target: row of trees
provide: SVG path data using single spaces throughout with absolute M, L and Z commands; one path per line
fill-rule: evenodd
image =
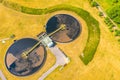
M 112 7 L 108 9 L 107 12 L 108 15 L 115 23 L 120 24 L 120 0 L 112 0 L 112 5 L 114 6 L 110 6 Z M 114 30 L 114 35 L 116 36 L 120 36 L 120 29 L 118 28 Z M 120 42 L 120 39 L 118 39 L 118 42 Z M 110 24 L 111 24 L 111 23 L 110 22 Z M 112 30 L 112 32 L 113 32 L 113 31 Z
M 96 7 L 99 6 L 97 2 L 93 0 L 88 0 L 92 7 Z
M 106 11 L 108 15 L 115 23 L 120 24 L 120 0 L 112 0 L 112 2 L 113 6 Z M 93 0 L 89 0 L 90 3 L 92 7 L 96 7 L 100 5 L 95 1 Z M 99 16 L 102 16 L 103 15 L 102 12 L 99 12 Z
M 108 26 L 110 31 L 113 32 L 113 29 L 115 26 L 107 16 L 104 21 Z
M 115 23 L 120 24 L 120 4 L 118 4 L 113 7 L 108 9 L 107 12 L 108 15 Z
M 105 18 L 104 21 L 108 25 L 108 28 L 109 28 L 110 32 L 113 32 L 115 36 L 120 36 L 120 29 L 119 28 L 116 28 L 116 26 L 114 24 L 110 19 L 111 18 L 115 23 L 120 24 L 120 4 L 118 4 L 119 2 L 118 0 L 112 0 L 112 2 L 113 4 L 117 4 L 117 5 L 114 5 L 113 7 L 107 10 L 107 13 L 109 17 L 103 17 Z M 99 4 L 93 0 L 89 0 L 90 3 L 92 7 L 95 7 L 98 8 Z M 103 12 L 101 12 L 99 11 L 99 16 L 103 16 Z M 118 42 L 120 42 L 120 39 L 118 39 Z M 109 18 L 109 17 L 111 17 Z
M 113 31 L 115 36 L 119 36 L 120 38 L 120 29 L 116 28 L 115 26 L 107 16 L 104 21 L 108 26 L 110 31 L 111 31 L 112 33 Z M 120 39 L 118 39 L 118 42 L 120 42 Z

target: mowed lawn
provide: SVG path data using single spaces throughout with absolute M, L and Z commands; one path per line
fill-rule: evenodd
M 119 74 L 120 72 L 120 54 L 119 56 L 120 50 L 120 46 L 114 36 L 111 34 L 101 18 L 97 15 L 98 13 L 96 9 L 90 7 L 89 2 L 88 4 L 87 0 L 76 0 L 72 1 L 66 0 L 66 1 L 75 6 L 80 7 L 90 12 L 92 16 L 98 20 L 100 24 L 101 34 L 100 44 L 99 45 L 93 60 L 87 65 L 84 65 L 82 61 L 80 60 L 79 56 L 84 48 L 87 41 L 87 29 L 86 22 L 77 15 L 75 13 L 71 12 L 62 11 L 49 14 L 45 15 L 37 16 L 32 16 L 25 14 L 20 13 L 3 7 L 4 6 L 0 5 L 0 14 L 0 31 L 4 31 L 1 33 L 0 34 L 0 40 L 1 38 L 10 37 L 8 36 L 12 33 L 16 34 L 16 39 L 18 39 L 24 37 L 33 37 L 41 31 L 42 31 L 42 26 L 46 23 L 47 19 L 48 18 L 49 18 L 53 15 L 59 13 L 68 13 L 75 16 L 80 22 L 82 25 L 82 32 L 80 36 L 73 42 L 66 44 L 62 44 L 58 43 L 58 46 L 70 57 L 71 61 L 69 64 L 60 71 L 59 68 L 57 69 L 46 78 L 46 80 L 90 80 L 120 80 Z M 40 77 L 41 73 L 45 71 L 53 65 L 55 60 L 52 54 L 48 54 L 51 52 L 48 52 L 47 58 L 44 68 L 33 75 L 23 78 L 16 77 L 12 75 L 8 72 L 3 64 L 4 60 L 4 56 L 7 49 L 12 42 L 13 44 L 13 40 L 10 40 L 5 43 L 7 44 L 1 44 L 0 42 L 0 60 L 1 58 L 0 63 L 2 64 L 2 68 L 5 75 L 6 77 L 7 75 L 8 80 L 37 80 L 38 77 Z M 22 29 L 19 25 L 19 20 L 24 26 Z M 63 2 L 61 1 L 60 1 L 58 2 Z M 34 23 L 34 28 L 33 26 Z M 51 64 L 50 62 L 51 60 Z

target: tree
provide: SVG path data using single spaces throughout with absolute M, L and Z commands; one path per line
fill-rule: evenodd
M 98 5 L 98 3 L 94 1 L 92 1 L 91 4 L 92 7 L 97 7 Z
M 112 0 L 113 3 L 118 3 L 120 1 L 116 0 Z
M 87 1 L 92 2 L 94 0 L 89 0 Z
M 101 12 L 99 12 L 99 16 L 103 16 L 103 13 Z
M 16 35 L 12 34 L 11 33 L 10 38 L 14 38 L 15 36 Z
M 113 19 L 114 22 L 118 24 L 120 24 L 120 5 L 115 5 L 115 6 L 107 10 L 108 16 L 112 19 Z
M 120 39 L 118 39 L 118 42 L 120 42 Z
M 118 16 L 112 20 L 114 20 L 114 22 L 115 22 L 119 24 L 120 24 L 120 16 Z

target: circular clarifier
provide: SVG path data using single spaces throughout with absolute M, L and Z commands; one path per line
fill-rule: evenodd
M 52 35 L 51 38 L 55 41 L 60 42 L 64 42 L 62 43 L 67 42 L 69 42 L 77 38 L 81 31 L 81 26 L 77 19 L 76 20 L 73 16 L 66 14 L 58 14 L 54 16 L 49 19 L 46 25 L 46 30 L 47 34 L 49 34 L 53 32 L 57 29 L 62 25 L 64 24 L 66 28 L 67 29 L 61 30 Z
M 28 57 L 26 58 L 21 57 L 22 53 L 25 52 L 29 51 L 38 41 L 36 39 L 30 38 L 24 38 L 19 40 L 18 40 L 13 43 L 9 48 L 6 53 L 5 59 L 5 63 L 7 68 L 9 72 L 17 76 L 26 76 L 34 73 L 40 69 L 40 68 L 43 64 L 45 60 L 45 54 L 46 54 L 44 46 L 40 45 L 38 46 L 26 56 Z

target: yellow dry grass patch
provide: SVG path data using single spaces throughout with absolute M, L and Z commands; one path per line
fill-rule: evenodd
M 92 16 L 98 20 L 100 24 L 101 36 L 100 43 L 97 50 L 93 60 L 86 66 L 83 64 L 79 57 L 79 56 L 82 52 L 83 48 L 84 49 L 87 37 L 87 27 L 85 22 L 77 15 L 75 13 L 64 11 L 57 12 L 45 15 L 37 16 L 33 16 L 20 13 L 7 9 L 0 5 L 0 15 L 0 39 L 6 37 L 7 37 L 12 33 L 13 33 L 17 36 L 16 39 L 18 39 L 24 37 L 35 37 L 36 35 L 37 34 L 42 31 L 42 26 L 46 23 L 49 18 L 55 14 L 62 13 L 67 13 L 71 14 L 79 20 L 82 24 L 82 31 L 80 36 L 74 41 L 70 43 L 58 43 L 58 46 L 67 54 L 69 58 L 70 56 L 71 61 L 67 66 L 62 69 L 64 70 L 59 71 L 59 68 L 57 69 L 46 78 L 46 80 L 120 80 L 120 75 L 119 77 L 120 69 L 120 46 L 114 36 L 110 32 L 105 24 L 104 25 L 103 19 L 98 16 L 98 12 L 95 8 L 91 8 L 87 0 L 72 0 L 74 1 L 68 0 L 60 0 L 62 1 L 54 0 L 50 1 L 49 4 L 45 3 L 45 2 L 49 0 L 44 0 L 46 1 L 39 0 L 41 3 L 37 3 L 38 0 L 33 0 L 36 1 L 35 3 L 28 4 L 30 3 L 28 2 L 21 2 L 24 0 L 14 0 L 14 2 L 20 3 L 20 4 L 31 7 L 42 8 L 52 6 L 58 4 L 65 3 L 73 5 L 79 7 L 81 7 L 86 10 L 89 11 Z M 53 55 L 48 53 L 46 62 L 44 66 L 41 70 L 34 74 L 30 76 L 23 78 L 16 77 L 10 74 L 6 69 L 4 65 L 4 56 L 6 51 L 8 47 L 13 41 L 14 40 L 10 40 L 5 43 L 7 44 L 1 44 L 0 42 L 0 63 L 2 64 L 2 68 L 5 75 L 6 77 L 7 75 L 8 80 L 37 80 L 43 72 L 48 70 L 54 63 L 55 59 L 52 58 L 54 58 Z M 19 22 L 23 23 L 18 26 Z M 58 1 L 56 2 L 51 2 L 53 1 Z M 19 26 L 22 25 L 22 27 Z M 51 63 L 49 62 L 50 60 L 51 62 Z
M 55 0 L 7 0 L 10 1 L 23 5 L 28 7 L 39 8 L 44 8 L 49 7 L 54 5 L 61 4 L 68 1 L 69 0 L 59 0 L 61 1 Z
M 84 1 L 82 0 L 8 0 L 6 1 L 11 1 L 19 4 L 27 7 L 36 8 L 46 8 L 57 5 L 62 4 L 68 4 L 80 7 L 81 6 L 83 6 Z

